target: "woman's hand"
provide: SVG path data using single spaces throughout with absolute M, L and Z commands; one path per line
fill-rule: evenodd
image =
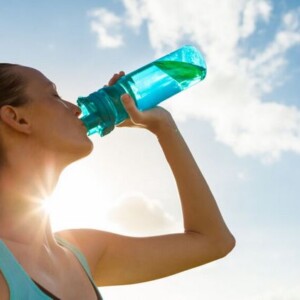
M 125 120 L 117 127 L 130 127 L 143 128 L 148 130 L 157 135 L 161 132 L 165 130 L 176 130 L 176 126 L 174 121 L 171 115 L 168 111 L 163 108 L 158 106 L 148 110 L 144 111 L 140 111 L 136 106 L 135 102 L 130 95 L 126 94 L 121 96 L 122 102 L 130 118 Z
M 177 130 L 175 123 L 170 113 L 166 110 L 161 107 L 155 107 L 146 111 L 140 111 L 136 106 L 135 102 L 129 94 L 125 94 L 121 96 L 122 102 L 129 116 L 130 117 L 121 123 L 116 127 L 130 127 L 143 128 L 148 130 L 157 135 L 163 130 Z M 120 73 L 115 73 L 109 81 L 108 86 L 114 85 L 121 77 L 126 74 L 122 71 L 118 72 Z

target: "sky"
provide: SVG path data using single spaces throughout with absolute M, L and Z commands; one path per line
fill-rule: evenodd
M 75 103 L 78 96 L 85 96 L 105 85 L 114 73 L 123 70 L 127 73 L 186 44 L 194 45 L 204 54 L 208 69 L 205 81 L 160 104 L 171 112 L 213 192 L 224 217 L 237 242 L 235 249 L 224 259 L 161 280 L 128 286 L 100 288 L 104 298 L 112 300 L 118 299 L 227 300 L 300 300 L 300 234 L 300 184 L 300 104 L 299 100 L 300 52 L 300 2 L 296 0 L 185 0 L 88 0 L 82 1 L 0 0 L 0 61 L 16 63 L 37 68 L 56 84 L 62 97 Z M 47 202 L 55 230 L 83 227 L 101 229 L 137 236 L 169 233 L 182 229 L 179 200 L 172 175 L 155 138 L 150 133 L 135 129 L 118 128 L 103 138 L 96 135 L 91 137 L 95 146 L 91 155 L 66 169 L 51 199 Z

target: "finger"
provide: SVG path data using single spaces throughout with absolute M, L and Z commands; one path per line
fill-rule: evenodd
M 136 106 L 134 101 L 131 96 L 127 94 L 123 94 L 121 97 L 122 102 L 125 108 L 131 119 L 134 123 L 138 123 L 141 117 L 141 113 Z
M 121 99 L 127 111 L 129 110 L 132 111 L 136 108 L 135 105 L 134 101 L 130 95 L 128 94 L 123 94 L 122 96 L 121 94 Z
M 115 84 L 119 77 L 119 76 L 116 72 L 110 80 L 109 79 L 108 85 L 110 86 L 114 84 Z
M 119 73 L 115 73 L 113 76 L 110 80 L 108 84 L 110 86 L 116 83 L 119 79 L 120 78 L 125 75 L 124 71 L 120 71 Z

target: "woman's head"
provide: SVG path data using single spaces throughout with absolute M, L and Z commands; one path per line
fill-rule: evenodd
M 78 118 L 80 114 L 80 110 L 76 105 L 64 100 L 58 95 L 55 85 L 45 76 L 37 70 L 28 67 L 17 65 L 0 63 L 0 140 L 1 146 L 10 145 L 4 148 L 6 153 L 12 147 L 18 146 L 20 148 L 30 144 L 29 148 L 44 153 L 54 153 L 58 157 L 64 154 L 66 159 L 74 160 L 75 156 L 82 156 L 84 149 L 85 155 L 92 150 L 91 141 L 87 138 L 85 128 L 82 123 Z

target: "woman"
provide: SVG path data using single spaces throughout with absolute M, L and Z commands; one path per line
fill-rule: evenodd
M 140 127 L 150 131 L 156 136 L 175 177 L 181 201 L 185 229 L 180 233 L 154 237 L 136 238 L 95 230 L 85 229 L 67 230 L 54 234 L 48 217 L 42 209 L 43 199 L 52 192 L 63 169 L 71 163 L 89 154 L 92 150 L 92 144 L 86 134 L 86 130 L 79 118 L 81 112 L 77 106 L 60 98 L 53 83 L 37 70 L 19 65 L 0 64 L 0 141 L 1 150 L 0 173 L 0 296 L 1 300 L 14 299 L 40 299 L 87 300 L 102 299 L 95 286 L 120 285 L 147 281 L 163 277 L 202 265 L 225 256 L 231 251 L 235 243 L 234 239 L 224 222 L 216 203 L 205 181 L 176 125 L 169 112 L 159 107 L 143 112 L 138 111 L 129 95 L 122 95 L 123 103 L 130 117 L 121 126 Z M 124 72 L 114 75 L 109 84 L 115 83 Z

